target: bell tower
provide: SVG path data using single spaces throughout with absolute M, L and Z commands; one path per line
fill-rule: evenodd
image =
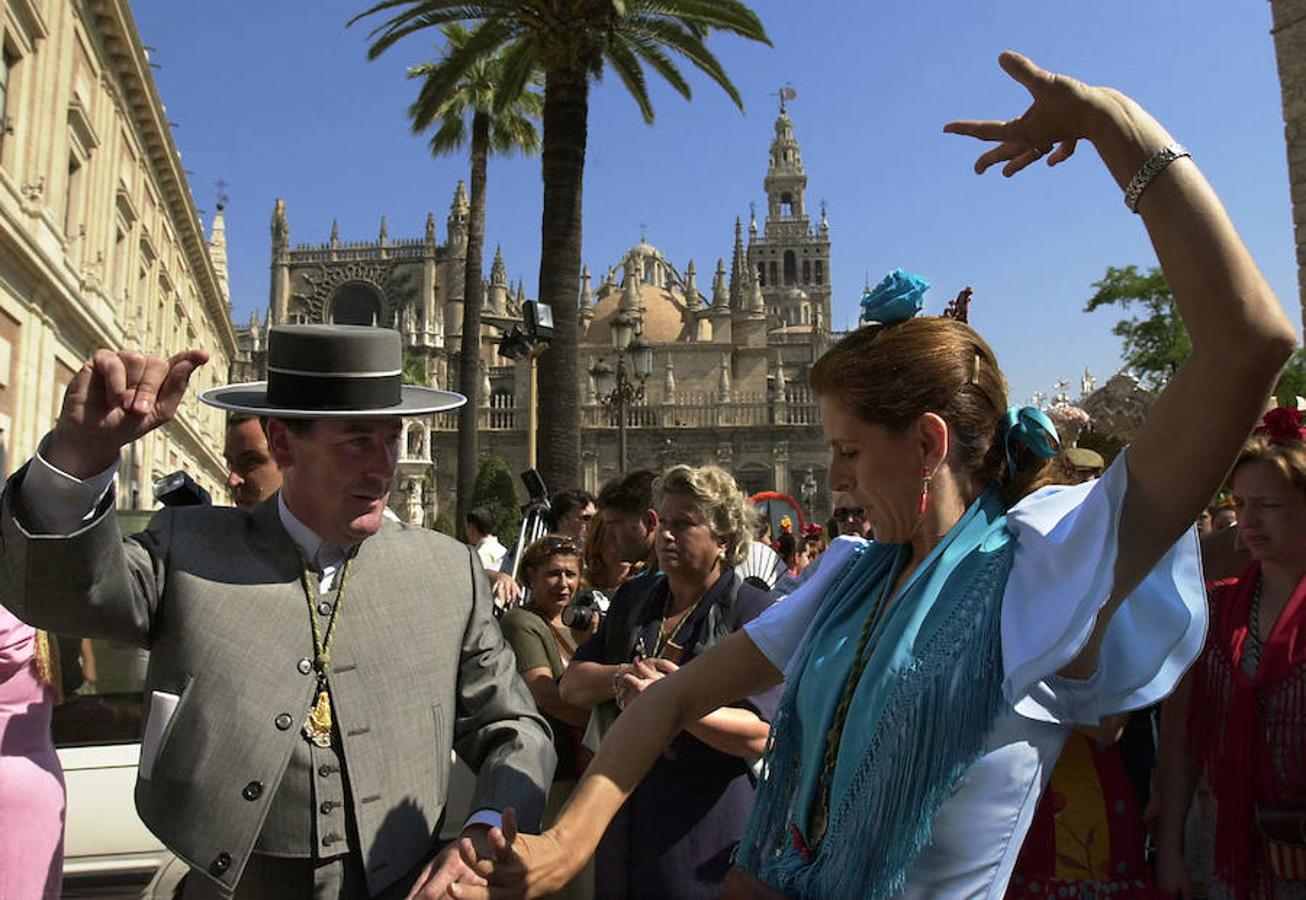
M 769 153 L 768 168 L 763 184 L 767 197 L 767 215 L 760 237 L 754 223 L 749 228 L 748 262 L 763 296 L 769 328 L 800 326 L 828 328 L 831 301 L 829 245 L 829 226 L 822 203 L 820 224 L 813 228 L 806 201 L 807 179 L 801 152 L 786 104 L 797 96 L 794 89 L 786 86 L 778 92 L 780 108 Z

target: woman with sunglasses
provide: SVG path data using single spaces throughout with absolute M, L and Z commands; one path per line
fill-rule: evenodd
M 1201 651 L 1207 612 L 1192 522 L 1224 477 L 1295 342 L 1295 333 L 1198 167 L 1154 118 L 1123 94 L 1044 70 L 1008 51 L 999 64 L 1033 99 L 1030 107 L 1011 121 L 953 121 L 944 130 L 995 142 L 976 162 L 977 172 L 1001 161 L 1008 176 L 1043 158 L 1061 164 L 1082 140 L 1092 144 L 1146 227 L 1192 341 L 1192 351 L 1158 398 L 1132 444 L 1096 482 L 1038 489 L 1058 443 L 1052 423 L 1039 410 L 1007 408 L 1007 383 L 986 340 L 956 316 L 919 318 L 924 283 L 897 271 L 863 301 L 864 326 L 846 336 L 816 363 L 810 377 L 831 451 L 830 485 L 852 494 L 871 522 L 874 541 L 860 550 L 828 549 L 817 578 L 643 697 L 611 731 L 556 827 L 537 837 L 492 832 L 493 860 L 472 861 L 502 896 L 547 894 L 640 779 L 666 739 L 722 701 L 786 682 L 766 752 L 763 779 L 736 860 L 735 897 L 1001 897 L 1049 774 L 1073 726 L 1154 703 L 1166 694 Z M 483 888 L 454 886 L 455 897 L 476 896 Z
M 695 468 L 681 465 L 671 468 L 653 487 L 660 520 L 654 539 L 659 572 L 631 579 L 615 595 L 600 630 L 579 651 L 561 681 L 562 697 L 579 706 L 600 708 L 596 716 L 605 722 L 639 705 L 647 688 L 751 621 L 772 603 L 767 594 L 743 582 L 734 568 L 745 558 L 756 515 L 729 474 L 714 466 Z M 703 713 L 668 744 L 626 806 L 606 830 L 596 856 L 596 896 L 607 898 L 716 898 L 752 804 L 754 791 L 749 762 L 761 756 L 778 694 L 774 688 Z

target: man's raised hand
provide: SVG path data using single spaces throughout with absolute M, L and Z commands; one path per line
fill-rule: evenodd
M 191 374 L 210 357 L 205 350 L 187 350 L 165 359 L 136 352 L 99 349 L 82 367 L 66 389 L 60 415 L 46 450 L 47 462 L 74 477 L 85 478 L 107 469 L 117 458 L 120 449 L 173 418 L 185 393 Z

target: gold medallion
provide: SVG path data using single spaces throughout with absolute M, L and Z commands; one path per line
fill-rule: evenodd
M 332 723 L 332 714 L 330 698 L 327 690 L 323 689 L 319 691 L 315 705 L 310 711 L 305 719 L 302 731 L 305 738 L 315 745 L 322 748 L 327 748 L 331 745 Z

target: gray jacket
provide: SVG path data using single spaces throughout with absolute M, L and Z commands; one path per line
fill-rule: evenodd
M 133 642 L 151 650 L 145 697 L 179 696 L 156 739 L 141 755 L 154 758 L 137 782 L 136 803 L 142 819 L 170 849 L 226 892 L 238 882 L 314 697 L 315 676 L 299 663 L 314 654 L 297 548 L 279 521 L 276 497 L 252 511 L 198 506 L 164 509 L 145 532 L 124 539 L 111 509 L 101 509 L 89 524 L 68 536 L 33 535 L 25 528 L 15 491 L 27 468 L 13 475 L 0 498 L 0 601 L 23 620 L 54 632 Z M 371 893 L 384 889 L 431 852 L 446 802 L 452 748 L 479 773 L 473 809 L 517 808 L 525 830 L 536 829 L 556 761 L 549 730 L 516 672 L 514 657 L 491 613 L 487 581 L 471 548 L 430 531 L 386 521 L 378 534 L 364 541 L 353 561 L 332 651 L 332 699 L 349 775 L 350 798 Z

